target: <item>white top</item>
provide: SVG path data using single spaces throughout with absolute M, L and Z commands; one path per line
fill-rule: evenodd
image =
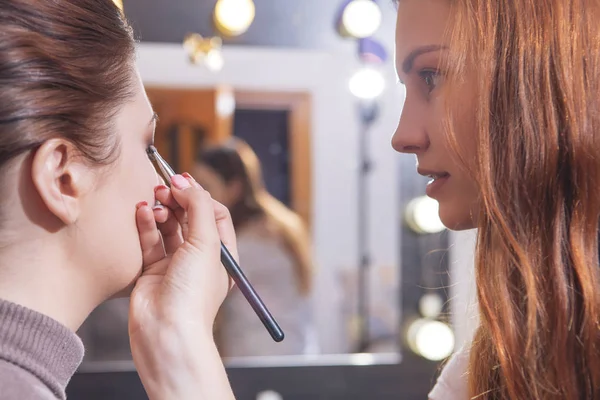
M 291 355 L 307 354 L 313 345 L 310 340 L 312 323 L 310 301 L 309 297 L 302 295 L 299 288 L 295 262 L 281 238 L 274 235 L 260 220 L 251 222 L 238 233 L 237 242 L 241 267 L 250 282 L 284 332 L 285 338 L 280 344 L 273 340 L 236 285 L 229 294 L 220 309 L 217 323 L 218 331 L 217 335 L 220 353 L 224 357 Z
M 454 354 L 442 371 L 434 387 L 429 394 L 429 400 L 469 400 L 467 375 L 469 356 L 468 348 L 465 347 Z

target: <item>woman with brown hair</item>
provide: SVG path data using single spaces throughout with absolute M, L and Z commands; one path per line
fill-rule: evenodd
M 398 151 L 417 155 L 417 172 L 432 179 L 427 189 L 428 195 L 439 201 L 440 218 L 451 229 L 478 228 L 475 264 L 480 315 L 480 323 L 470 347 L 457 354 L 444 369 L 430 397 L 434 399 L 600 399 L 600 271 L 598 263 L 598 227 L 600 207 L 600 2 L 585 0 L 399 0 L 396 39 L 396 70 L 406 89 L 406 100 L 392 146 Z
M 1 0 L 0 5 L 0 161 L 2 193 L 0 204 L 0 400 L 65 399 L 65 387 L 83 358 L 83 346 L 75 332 L 93 309 L 109 298 L 132 293 L 129 314 L 129 334 L 134 362 L 150 399 L 233 399 L 212 334 L 214 317 L 229 288 L 229 280 L 220 260 L 220 239 L 236 255 L 235 236 L 229 213 L 188 175 L 174 175 L 171 189 L 159 185 L 159 179 L 145 151 L 152 145 L 155 119 L 135 66 L 135 43 L 130 29 L 112 0 Z
M 217 327 L 217 338 L 220 351 L 223 357 L 282 355 L 295 355 L 310 352 L 312 321 L 310 298 L 312 283 L 312 265 L 308 233 L 300 217 L 270 194 L 265 188 L 259 159 L 250 146 L 239 138 L 232 138 L 225 143 L 203 149 L 198 155 L 192 174 L 201 185 L 218 201 L 229 208 L 236 231 L 238 249 L 246 274 L 286 333 L 286 339 L 280 343 L 275 343 L 265 334 L 263 325 L 249 310 L 243 295 L 235 288 L 229 294 L 219 312 Z

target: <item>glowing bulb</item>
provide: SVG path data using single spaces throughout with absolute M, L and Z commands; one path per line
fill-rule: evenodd
M 202 36 L 196 33 L 192 33 L 194 34 L 189 34 L 185 37 L 183 42 L 183 46 L 185 50 L 188 54 L 192 54 L 195 50 L 198 43 L 202 40 Z
M 240 35 L 246 31 L 254 20 L 255 14 L 255 6 L 252 0 L 218 0 L 215 7 L 214 20 L 217 27 L 221 32 L 227 35 L 234 36 Z
M 380 96 L 385 88 L 385 80 L 381 72 L 371 68 L 364 68 L 355 73 L 350 80 L 349 84 L 349 88 L 352 94 L 360 99 L 371 100 Z
M 455 339 L 454 334 L 448 325 L 438 321 L 420 319 L 411 324 L 408 333 L 408 339 L 409 345 L 414 352 L 429 360 L 438 361 L 448 357 L 452 354 L 455 344 Z
M 443 231 L 445 227 L 439 217 L 439 206 L 438 202 L 426 196 L 413 199 L 408 205 L 406 211 L 406 220 L 411 229 L 418 233 L 435 233 Z
M 222 41 L 220 37 L 204 38 L 197 33 L 187 34 L 184 39 L 183 46 L 190 60 L 194 64 L 203 64 L 210 70 L 215 72 L 221 70 L 224 65 L 224 59 L 221 51 Z
M 219 71 L 223 68 L 224 64 L 224 60 L 221 51 L 214 49 L 208 52 L 205 59 L 205 64 L 209 70 L 214 71 L 214 72 Z
M 419 301 L 419 310 L 422 315 L 427 318 L 437 318 L 440 314 L 443 308 L 443 301 L 441 297 L 437 294 L 433 293 L 428 293 L 421 297 Z
M 382 14 L 378 5 L 373 0 L 354 0 L 347 5 L 343 12 L 342 19 L 343 27 L 348 34 L 357 38 L 364 38 L 372 35 L 378 29 L 381 24 L 382 18 Z

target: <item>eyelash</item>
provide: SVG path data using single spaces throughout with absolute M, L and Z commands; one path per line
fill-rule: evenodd
M 419 72 L 419 76 L 423 81 L 427 87 L 428 91 L 428 93 L 430 93 L 436 88 L 437 84 L 438 84 L 437 79 L 440 77 L 439 71 L 435 70 L 422 70 Z M 429 83 L 428 80 L 429 79 L 437 80 L 435 82 Z

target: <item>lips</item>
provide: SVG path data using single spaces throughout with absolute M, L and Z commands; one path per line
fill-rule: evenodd
M 448 180 L 450 176 L 450 174 L 444 171 L 439 171 L 427 170 L 419 168 L 417 172 L 421 175 L 431 178 L 431 180 L 428 184 L 426 189 L 426 193 L 429 197 L 434 198 L 439 195 L 442 188 Z
M 427 176 L 433 180 L 435 180 L 445 178 L 449 176 L 449 174 L 447 173 L 441 173 L 439 174 L 430 174 Z
M 450 174 L 444 171 L 437 171 L 421 169 L 419 168 L 417 171 L 420 175 L 428 177 L 434 180 L 448 177 L 451 175 Z

